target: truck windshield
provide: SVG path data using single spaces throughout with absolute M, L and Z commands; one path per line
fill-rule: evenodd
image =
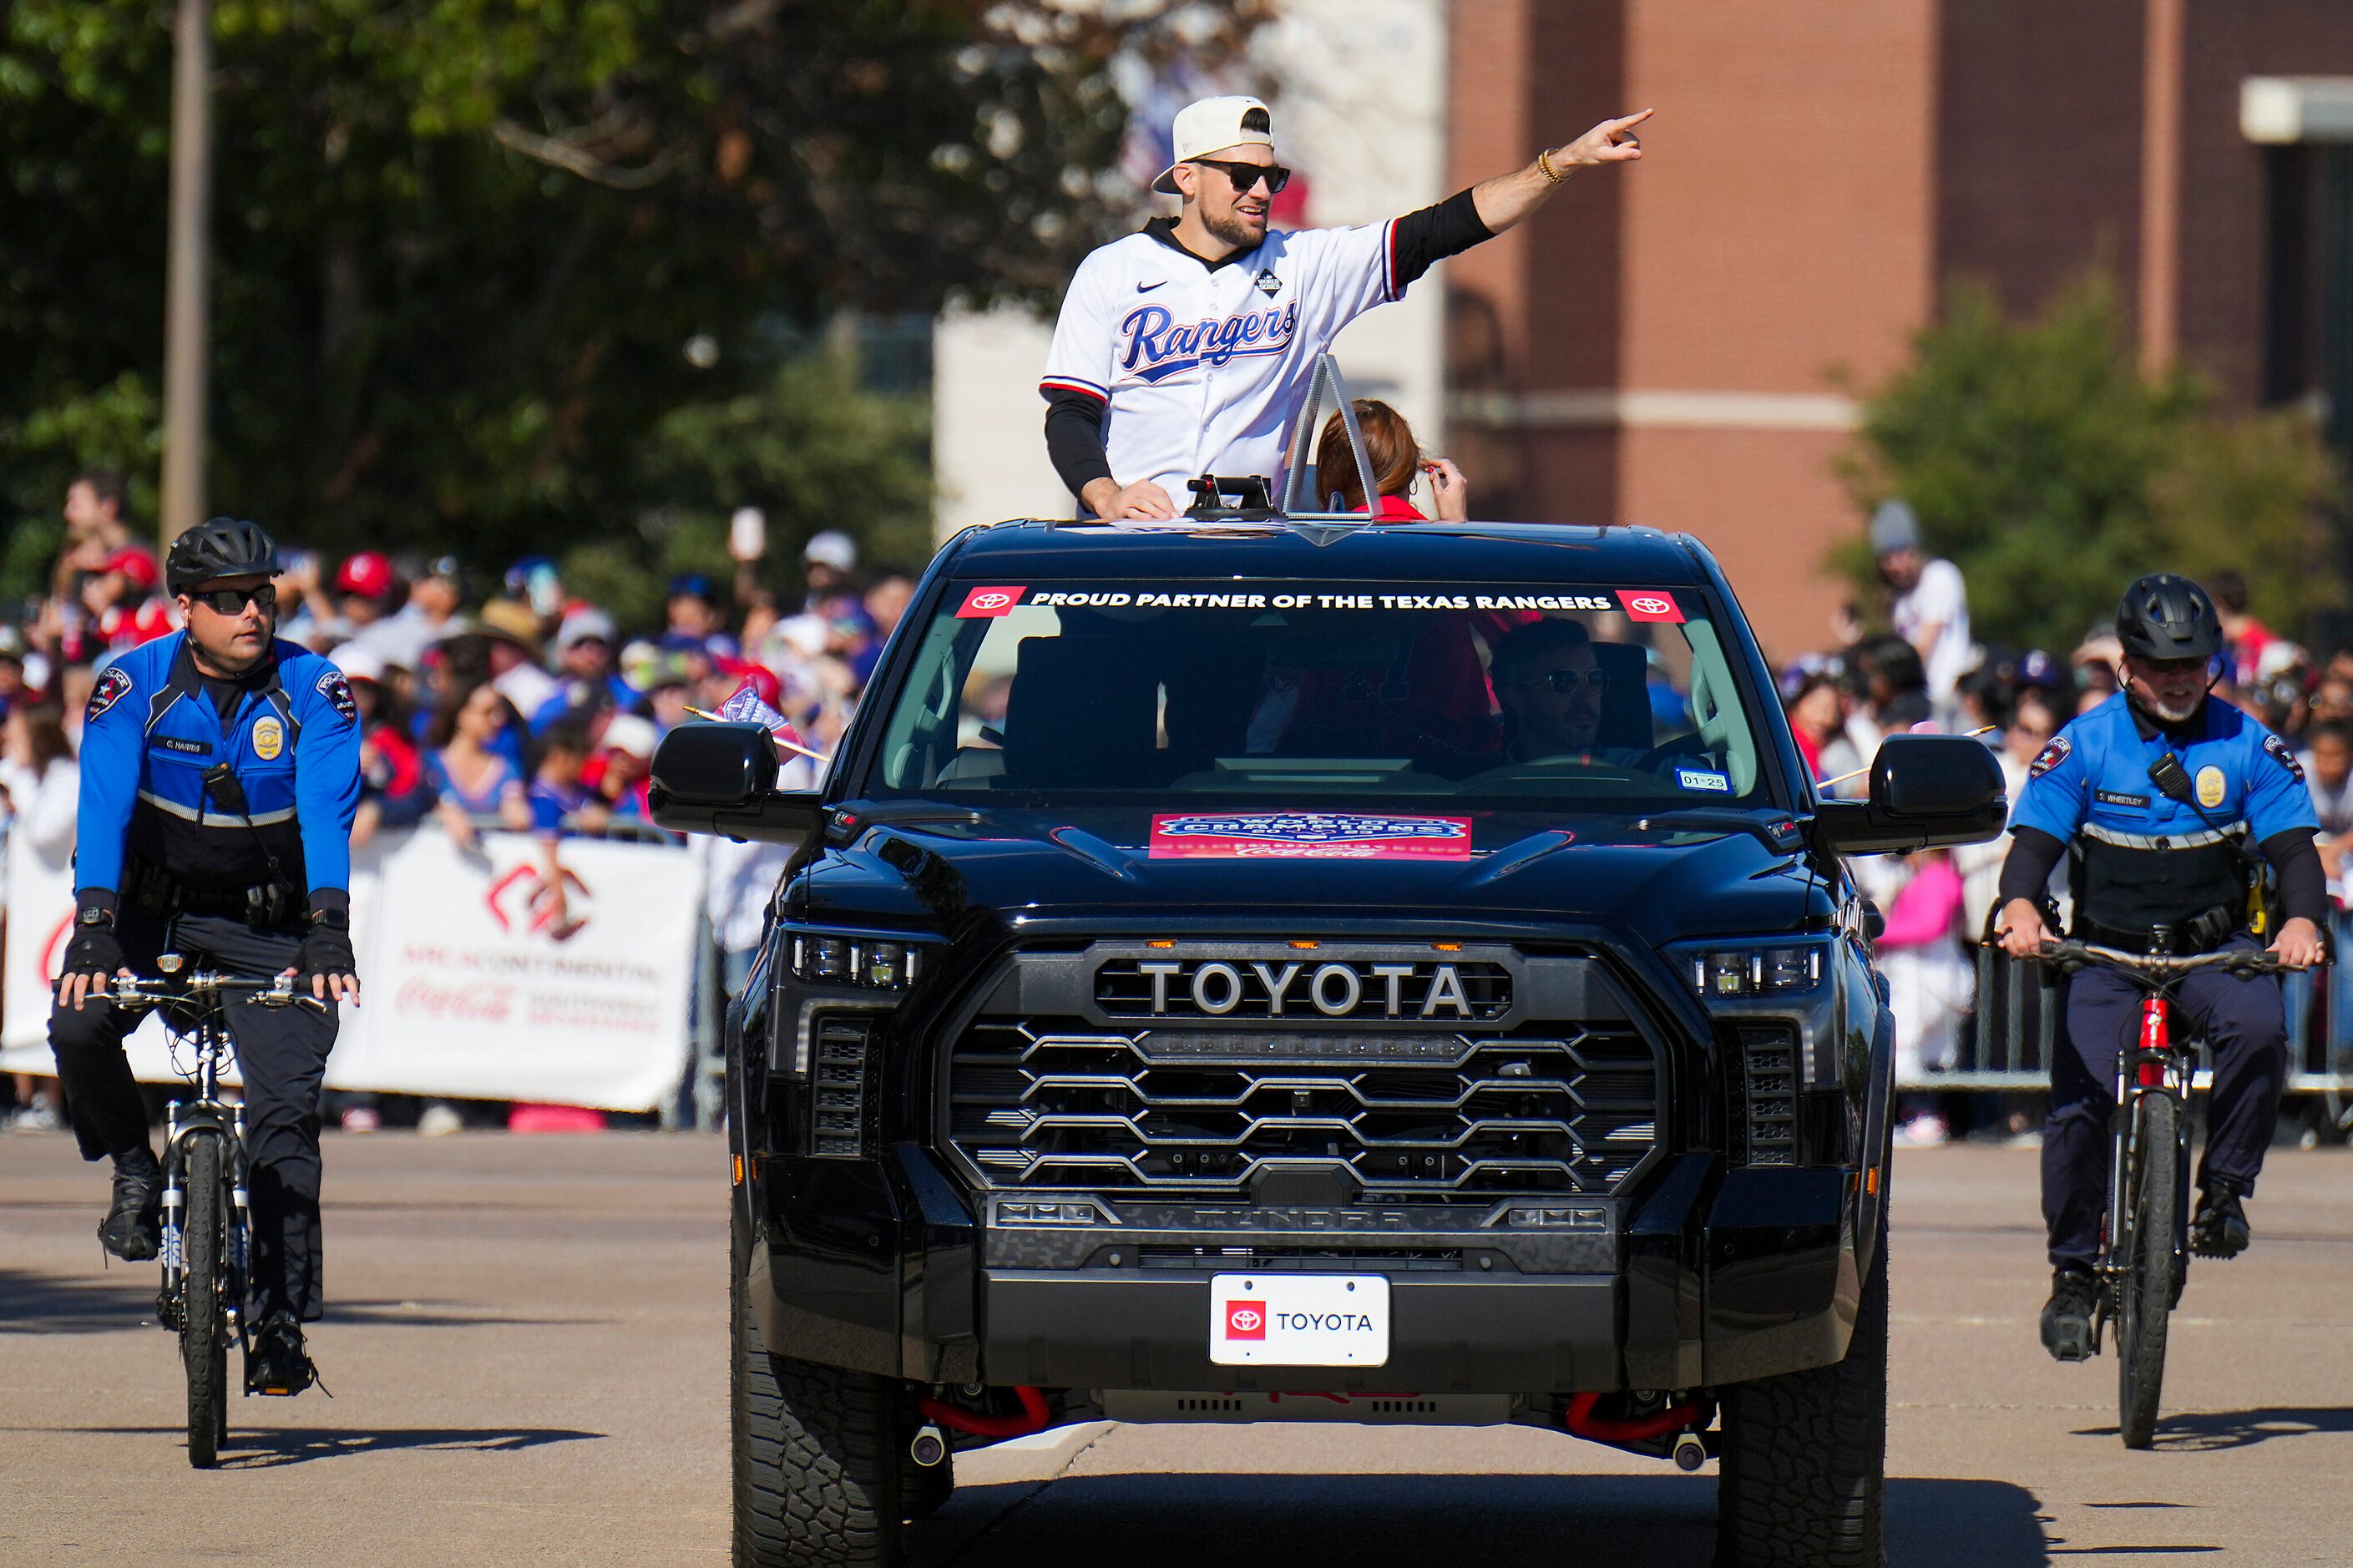
M 1224 582 L 952 585 L 889 710 L 867 794 L 1118 802 L 1228 795 L 1293 805 L 1409 795 L 1504 810 L 1551 805 L 1609 812 L 1706 804 L 1767 804 L 1759 742 L 1709 605 L 1696 590 L 1508 584 L 1435 587 L 1395 584 Z

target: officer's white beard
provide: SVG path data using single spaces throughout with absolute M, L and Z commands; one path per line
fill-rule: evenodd
M 2179 708 L 2160 702 L 2152 692 L 2146 696 L 2137 692 L 2132 695 L 2134 702 L 2162 723 L 2169 726 L 2186 722 L 2196 715 L 2207 694 L 2201 690 Z

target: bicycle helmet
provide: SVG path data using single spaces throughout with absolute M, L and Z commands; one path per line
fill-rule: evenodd
M 253 575 L 276 576 L 281 569 L 273 541 L 256 522 L 219 516 L 188 529 L 174 542 L 166 558 L 165 574 L 168 589 L 174 596 L 191 593 L 205 583 L 225 578 Z
M 2207 593 L 2196 583 L 2173 574 L 2158 574 L 2138 580 L 2125 593 L 2117 612 L 2116 629 L 2125 653 L 2148 659 L 2211 658 L 2221 650 L 2222 634 L 2217 612 Z

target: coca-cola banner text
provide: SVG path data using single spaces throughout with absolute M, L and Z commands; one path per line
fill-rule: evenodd
M 463 849 L 435 826 L 385 837 L 354 855 L 353 931 L 366 1000 L 359 1010 L 346 1006 L 326 1079 L 332 1088 L 649 1110 L 681 1080 L 687 1060 L 689 1005 L 702 871 L 682 847 L 569 839 L 560 846 L 565 893 L 560 903 L 549 889 L 543 847 L 529 836 L 485 833 L 477 850 Z M 54 1071 L 47 1042 L 48 998 L 72 909 L 69 872 L 10 889 L 4 1016 L 0 1016 L 0 1070 Z M 130 1043 L 133 1072 L 143 1080 L 174 1081 L 162 1026 L 150 1018 Z

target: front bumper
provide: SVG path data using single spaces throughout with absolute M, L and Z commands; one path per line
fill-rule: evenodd
M 991 1226 L 922 1147 L 902 1143 L 883 1161 L 849 1163 L 774 1156 L 756 1163 L 752 1292 L 767 1342 L 809 1360 L 923 1382 L 1155 1390 L 1328 1388 L 1514 1394 L 1711 1386 L 1831 1363 L 1845 1352 L 1867 1258 L 1855 1253 L 1856 1171 L 1830 1168 L 1728 1169 L 1711 1153 L 1668 1159 L 1588 1234 L 1452 1237 L 1456 1266 L 1443 1270 L 1335 1258 L 1332 1269 L 1388 1276 L 1394 1306 L 1391 1360 L 1381 1369 L 1257 1369 L 1213 1365 L 1208 1355 L 1211 1274 L 1252 1267 L 1220 1263 L 1211 1244 L 1200 1268 L 1142 1267 L 1137 1236 L 1175 1237 L 1177 1231 L 1064 1233 Z M 1291 1247 L 1427 1251 L 1431 1235 L 1363 1227 L 1347 1215 L 1324 1237 L 1270 1238 L 1262 1226 L 1210 1238 L 1279 1253 Z

